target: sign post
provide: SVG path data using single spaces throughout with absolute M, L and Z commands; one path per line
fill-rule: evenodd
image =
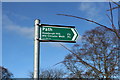
M 34 34 L 34 80 L 39 80 L 39 60 L 40 50 L 39 52 L 40 48 L 40 42 L 70 42 L 75 43 L 78 36 L 78 34 L 74 26 L 67 26 L 53 25 L 41 24 L 40 26 L 40 20 L 36 19 L 35 21 Z
M 39 80 L 39 48 L 40 47 L 39 43 L 40 45 L 39 40 L 39 32 L 40 34 L 39 30 L 39 26 L 40 20 L 36 19 L 38 20 L 35 20 L 35 24 L 34 27 L 35 25 L 34 30 L 34 80 Z

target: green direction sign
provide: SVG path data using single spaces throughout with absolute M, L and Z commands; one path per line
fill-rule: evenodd
M 40 30 L 40 40 L 44 42 L 51 42 L 49 41 L 58 42 L 75 42 L 78 36 L 78 34 L 75 28 L 76 27 L 68 26 L 62 26 L 48 25 L 41 25 Z

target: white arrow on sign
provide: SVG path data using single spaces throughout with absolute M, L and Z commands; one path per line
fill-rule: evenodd
M 78 35 L 77 34 L 76 30 L 72 28 L 71 29 L 74 34 L 73 38 L 71 39 L 74 41 Z

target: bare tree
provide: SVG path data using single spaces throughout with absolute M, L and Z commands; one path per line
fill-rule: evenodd
M 53 79 L 57 80 L 64 77 L 66 73 L 62 70 L 60 69 L 61 70 L 57 69 L 48 69 L 46 70 L 42 70 L 39 76 L 41 78 L 46 78 L 48 79 L 46 80 Z M 31 71 L 29 76 L 31 77 L 29 78 L 33 78 L 33 73 Z
M 66 67 L 71 73 L 73 77 L 78 78 L 110 78 L 118 77 L 118 75 L 117 75 L 119 71 L 118 70 L 118 59 L 119 55 L 118 54 L 118 50 L 120 50 L 118 46 L 118 39 L 115 35 L 114 32 L 108 30 L 108 29 L 102 27 L 98 27 L 94 29 L 86 32 L 83 36 L 82 38 L 82 42 L 81 46 L 78 44 L 74 45 L 74 46 L 71 51 L 70 49 L 69 49 L 63 45 L 62 46 L 64 47 L 72 53 L 72 54 L 67 55 L 62 63 L 66 66 Z
M 65 60 L 63 62 L 64 64 L 67 68 L 73 75 L 73 77 L 75 76 L 80 78 L 82 77 L 99 78 L 110 78 L 114 76 L 119 76 L 117 75 L 119 71 L 118 70 L 119 52 L 120 50 L 118 47 L 119 46 L 118 42 L 120 39 L 120 33 L 118 29 L 119 28 L 114 25 L 114 21 L 113 10 L 119 8 L 120 8 L 120 5 L 117 3 L 113 1 L 111 2 L 117 6 L 112 8 L 112 5 L 109 1 L 109 5 L 110 9 L 106 10 L 110 12 L 110 15 L 107 15 L 111 23 L 111 28 L 105 25 L 100 23 L 93 20 L 92 20 L 85 18 L 72 15 L 66 14 L 58 14 L 56 15 L 68 16 L 66 17 L 71 17 L 84 20 L 90 22 L 91 22 L 100 26 L 100 27 L 90 31 L 86 32 L 84 36 L 83 37 L 84 42 L 83 40 L 82 46 L 78 45 L 75 45 L 73 48 L 73 50 L 68 49 L 68 48 L 61 44 L 64 47 L 72 53 L 65 57 Z M 78 75 L 76 74 L 77 72 L 79 73 Z M 118 21 L 118 25 L 119 27 L 119 23 Z M 105 32 L 106 31 L 108 32 Z M 84 67 L 81 67 L 82 66 Z
M 63 77 L 65 74 L 62 70 L 52 69 L 48 70 L 43 70 L 40 75 L 40 78 L 63 78 Z
M 111 16 L 107 15 L 111 23 L 111 28 L 110 28 L 107 26 L 103 24 L 102 24 L 99 22 L 85 18 L 72 15 L 66 14 L 58 14 L 56 15 L 68 16 L 66 17 L 71 17 L 84 20 L 90 22 L 91 22 L 105 28 L 115 33 L 118 38 L 120 39 L 120 37 L 119 32 L 117 28 L 114 24 L 113 17 L 114 19 L 113 14 L 113 10 L 117 8 L 120 8 L 120 4 L 117 3 L 113 1 L 112 2 L 113 3 L 117 6 L 112 8 L 111 2 L 110 1 L 109 3 L 110 9 L 109 9 L 106 11 L 110 11 L 110 15 Z M 119 23 L 118 24 L 119 26 Z
M 13 76 L 13 75 L 9 70 L 5 68 L 0 66 L 0 79 L 5 80 L 10 80 Z

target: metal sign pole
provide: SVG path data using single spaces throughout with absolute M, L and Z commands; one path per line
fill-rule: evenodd
M 34 80 L 39 80 L 39 45 L 40 47 L 39 43 L 40 45 L 39 38 L 40 31 L 39 26 L 40 20 L 36 19 L 35 22 L 34 35 Z
M 43 24 L 45 25 L 41 24 L 40 26 L 40 20 L 38 19 L 35 20 L 34 36 L 34 80 L 39 80 L 39 58 L 40 52 L 39 54 L 40 46 L 40 41 L 47 42 L 45 41 L 49 42 L 53 42 L 51 41 L 56 42 L 76 42 L 76 38 L 78 37 L 78 34 L 76 30 L 75 31 L 75 27 L 71 26 L 64 26 L 56 25 L 58 26 L 54 25 L 47 25 Z M 50 33 L 52 34 L 47 34 Z

